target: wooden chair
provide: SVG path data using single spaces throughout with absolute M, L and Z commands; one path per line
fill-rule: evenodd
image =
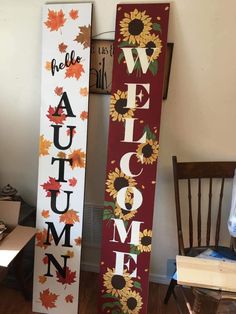
M 232 188 L 232 182 L 230 186 L 228 180 L 234 177 L 234 171 L 236 167 L 236 162 L 178 162 L 176 156 L 172 156 L 173 167 L 174 185 L 176 212 L 177 226 L 178 246 L 180 255 L 195 256 L 208 248 L 218 249 L 226 255 L 232 255 L 232 240 L 229 235 L 229 242 L 225 246 L 220 245 L 220 232 L 223 224 L 221 224 L 222 216 L 229 216 L 230 204 Z M 171 279 L 164 301 L 166 305 L 169 299 L 172 294 L 176 298 L 174 290 L 177 283 L 176 279 Z M 200 308 L 198 303 L 204 293 L 197 290 L 193 292 L 198 298 L 195 303 L 195 310 L 189 313 L 198 313 L 196 308 Z M 224 206 L 224 196 L 226 183 L 228 183 L 228 204 L 226 209 Z M 227 215 L 222 215 L 222 211 L 227 211 Z M 185 202 L 181 199 L 185 196 Z M 183 210 L 187 211 L 189 214 L 184 213 Z M 227 229 L 227 221 L 225 223 Z M 221 294 L 220 299 L 223 297 Z

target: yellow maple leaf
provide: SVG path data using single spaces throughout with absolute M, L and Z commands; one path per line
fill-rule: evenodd
M 68 256 L 71 258 L 75 257 L 74 256 L 74 252 L 69 250 L 68 250 L 66 254 Z
M 41 135 L 40 138 L 39 156 L 44 156 L 49 155 L 49 148 L 50 148 L 52 144 L 53 143 L 49 141 L 44 138 L 44 135 Z

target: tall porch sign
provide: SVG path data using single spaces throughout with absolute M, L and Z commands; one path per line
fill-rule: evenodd
M 43 15 L 42 83 L 41 96 L 40 146 L 37 211 L 37 230 L 35 248 L 34 290 L 33 295 L 33 311 L 44 313 L 77 313 L 79 288 L 82 223 L 83 213 L 87 131 L 89 74 L 90 54 L 91 3 L 82 4 L 52 4 L 44 6 Z
M 103 236 L 100 271 L 100 296 L 98 313 L 127 314 L 147 313 L 150 254 L 151 250 L 152 226 L 157 163 L 159 152 L 159 137 L 165 55 L 166 51 L 169 8 L 169 4 L 121 4 L 117 6 L 117 13 L 112 88 L 112 93 L 110 105 L 110 119 L 108 149 L 105 207 L 103 217 Z

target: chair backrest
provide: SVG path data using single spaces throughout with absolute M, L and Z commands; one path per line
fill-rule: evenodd
M 217 247 L 219 244 L 219 238 L 221 225 L 222 207 L 223 198 L 224 194 L 225 180 L 229 178 L 233 178 L 236 166 L 236 162 L 223 161 L 219 162 L 178 162 L 176 156 L 172 156 L 173 168 L 175 196 L 176 207 L 177 227 L 178 237 L 179 253 L 185 256 L 186 249 L 195 246 L 199 247 L 212 245 Z M 180 190 L 180 185 L 182 181 L 186 181 L 186 190 L 188 217 L 187 221 L 188 229 L 187 235 L 185 236 L 182 228 L 184 223 L 181 221 L 182 215 L 181 198 L 184 194 Z M 214 180 L 216 180 L 219 187 L 217 197 L 213 196 L 213 190 Z M 204 190 L 208 195 L 204 199 L 207 200 L 207 204 L 203 209 L 203 186 L 204 184 Z M 193 197 L 193 181 L 196 186 L 194 190 L 195 195 Z M 214 228 L 214 234 L 213 232 L 212 217 L 215 221 Z M 214 197 L 214 215 L 212 210 L 213 198 Z M 192 204 L 194 199 L 197 204 Z M 203 219 L 203 213 L 206 218 Z M 205 224 L 204 228 L 202 227 L 204 222 Z M 187 236 L 189 240 L 185 240 Z

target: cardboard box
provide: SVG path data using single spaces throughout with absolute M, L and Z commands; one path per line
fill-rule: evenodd
M 24 247 L 31 239 L 35 234 L 36 230 L 35 228 L 23 226 L 18 225 L 18 222 L 20 210 L 20 202 L 14 201 L 0 201 L 0 220 L 3 220 L 7 226 L 10 233 L 0 241 L 0 267 L 7 267 L 16 256 Z
M 230 262 L 225 260 L 217 260 L 204 258 L 183 256 L 176 256 L 177 268 L 177 280 L 179 284 L 196 287 L 199 287 L 225 291 L 236 292 L 236 265 L 235 261 Z

